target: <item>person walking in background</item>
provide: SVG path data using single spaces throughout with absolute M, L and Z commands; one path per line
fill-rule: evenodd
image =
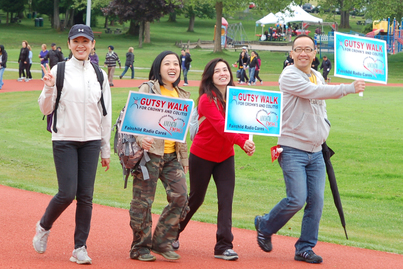
M 126 57 L 125 68 L 123 72 L 122 73 L 119 78 L 122 79 L 129 67 L 131 70 L 131 79 L 134 79 L 134 65 L 133 67 L 134 61 L 134 57 L 135 57 L 133 53 L 134 49 L 133 47 L 129 47 L 127 54 L 126 52 Z
M 248 61 L 247 64 L 249 67 L 249 75 L 250 79 L 248 83 L 248 85 L 255 85 L 255 73 L 256 67 L 258 64 L 258 60 L 254 51 L 252 51 L 251 54 L 251 56 Z
M 57 52 L 58 50 L 61 56 L 62 59 L 63 57 L 63 61 L 66 61 L 71 58 L 67 57 L 64 57 L 64 55 L 62 51 L 62 48 L 59 46 L 56 48 Z
M 283 64 L 283 69 L 286 67 L 294 64 L 294 61 L 292 57 L 291 58 L 291 54 L 288 54 L 287 58 L 286 59 Z
M 241 78 L 239 83 L 241 84 L 245 84 L 249 79 L 247 76 L 246 71 L 247 67 L 247 63 L 249 59 L 249 56 L 247 52 L 247 47 L 243 45 L 242 49 L 241 53 L 240 53 L 238 61 L 234 64 L 239 64 L 238 68 L 241 70 Z
M 94 47 L 91 51 L 90 55 L 89 56 L 90 61 L 95 64 L 98 65 L 99 65 L 99 58 L 97 54 L 96 53 L 96 48 Z
M 49 60 L 49 65 L 51 70 L 53 67 L 53 66 L 57 65 L 58 62 L 60 62 L 64 61 L 63 55 L 61 54 L 59 50 L 57 50 L 56 45 L 57 44 L 53 43 L 52 42 L 51 47 L 52 48 L 43 59 L 45 60 Z
M 45 56 L 50 52 L 47 50 L 47 46 L 46 44 L 42 44 L 41 49 L 42 47 L 42 49 L 38 56 L 39 56 L 41 63 L 45 68 L 46 71 L 46 69 L 48 64 L 48 60 L 43 58 L 45 58 Z M 44 76 L 44 72 L 41 68 L 42 72 L 42 77 L 41 81 L 42 80 Z
M 233 78 L 229 64 L 223 59 L 217 58 L 210 61 L 205 67 L 199 89 L 198 106 L 199 121 L 204 118 L 200 124 L 199 129 L 194 139 L 190 150 L 189 163 L 190 192 L 189 203 L 190 210 L 185 219 L 179 223 L 179 232 L 183 232 L 192 217 L 203 203 L 210 180 L 213 175 L 217 190 L 218 206 L 216 244 L 214 248 L 214 254 L 215 258 L 227 260 L 234 260 L 238 259 L 238 254 L 233 250 L 232 217 L 232 206 L 235 183 L 234 150 L 235 144 L 242 148 L 249 156 L 253 155 L 255 148 L 254 141 L 248 140 L 248 135 L 224 132 L 226 99 L 226 92 L 227 86 L 234 86 Z M 179 248 L 179 234 L 173 245 L 174 250 Z
M 36 233 L 33 240 L 33 247 L 39 254 L 46 251 L 48 238 L 50 230 L 57 219 L 72 202 L 76 198 L 75 228 L 74 237 L 74 248 L 70 261 L 80 264 L 91 264 L 92 260 L 87 254 L 87 241 L 91 224 L 93 195 L 95 179 L 99 158 L 101 158 L 101 165 L 108 170 L 110 162 L 110 138 L 112 106 L 111 101 L 111 93 L 106 74 L 103 70 L 99 70 L 104 78 L 102 88 L 98 81 L 96 71 L 88 59 L 90 51 L 95 45 L 94 35 L 90 27 L 82 24 L 76 24 L 70 30 L 68 36 L 68 46 L 74 56 L 65 63 L 64 82 L 59 105 L 55 111 L 55 101 L 57 94 L 57 88 L 55 84 L 57 80 L 57 66 L 51 70 L 49 66 L 42 68 L 45 73 L 44 79 L 44 87 L 38 101 L 41 112 L 45 115 L 53 113 L 52 137 L 53 153 L 58 183 L 58 193 L 52 198 L 43 215 L 36 225 Z
M 26 72 L 28 76 L 28 71 L 29 59 L 29 55 L 28 42 L 24 40 L 23 42 L 22 40 L 22 48 L 21 48 L 18 60 L 19 66 L 19 77 L 17 81 L 23 81 L 28 82 L 29 80 L 25 75 Z
M 27 70 L 27 78 L 28 80 L 32 80 L 31 68 L 32 66 L 32 59 L 33 55 L 32 50 L 30 45 L 27 46 L 27 47 L 29 51 L 29 62 Z
M 188 84 L 188 82 L 187 75 L 190 68 L 190 62 L 192 61 L 191 56 L 188 48 L 185 52 L 185 49 L 182 49 L 181 52 L 181 58 L 182 70 L 184 78 L 184 82 L 183 86 L 187 86 Z
M 108 71 L 108 77 L 110 86 L 114 86 L 113 81 L 114 71 L 115 73 L 116 61 L 117 61 L 119 65 L 120 70 L 121 68 L 121 63 L 119 58 L 116 52 L 112 51 L 114 50 L 114 46 L 110 45 L 108 48 L 108 53 L 107 51 L 106 58 L 104 64 L 105 68 L 107 65 Z
M 247 62 L 249 58 L 247 57 L 246 52 L 242 51 L 240 54 L 239 60 L 236 62 L 239 63 L 238 69 L 239 68 L 241 74 L 239 82 L 239 84 L 245 84 L 248 79 L 247 75 L 246 77 L 246 72 Z
M 263 81 L 259 76 L 259 74 L 261 66 L 261 60 L 257 52 L 255 50 L 254 53 L 256 55 L 257 59 L 257 64 L 255 70 L 255 82 L 257 78 L 260 82 L 262 86 L 263 85 Z
M 311 66 L 314 70 L 318 71 L 319 64 L 320 64 L 319 60 L 316 55 L 315 55 L 313 60 Z
M 6 67 L 8 55 L 4 47 L 4 45 L 0 45 L 0 90 L 1 90 L 4 84 L 3 79 L 3 75 Z
M 323 76 L 326 82 L 326 83 L 330 83 L 330 78 L 328 78 L 328 75 L 332 67 L 330 60 L 328 59 L 326 55 L 322 57 L 324 58 L 323 59 L 322 64 L 321 63 L 320 69 L 323 69 Z
M 301 226 L 301 234 L 295 245 L 294 260 L 312 263 L 322 263 L 322 258 L 311 250 L 316 246 L 318 239 L 319 224 L 322 215 L 326 174 L 326 169 L 322 152 L 322 145 L 327 139 L 330 129 L 330 123 L 327 116 L 325 99 L 337 99 L 349 94 L 362 92 L 365 88 L 365 82 L 361 79 L 347 85 L 342 84 L 333 86 L 326 85 L 324 79 L 320 73 L 311 68 L 312 61 L 316 54 L 314 47 L 314 40 L 308 36 L 303 34 L 296 37 L 293 42 L 291 54 L 294 60 L 294 65 L 288 67 L 283 70 L 279 79 L 280 90 L 283 94 L 283 110 L 282 133 L 278 140 L 278 144 L 283 150 L 278 160 L 283 173 L 287 197 L 283 199 L 267 214 L 255 217 L 255 227 L 257 231 L 257 241 L 260 248 L 266 252 L 272 251 L 271 236 L 276 233 L 306 204 Z
M 140 165 L 134 173 L 133 186 L 133 197 L 130 207 L 130 223 L 133 233 L 133 240 L 130 252 L 130 258 L 142 261 L 153 261 L 157 258 L 150 254 L 150 250 L 170 260 L 176 260 L 181 257 L 173 251 L 172 244 L 177 236 L 179 221 L 183 220 L 188 211 L 188 201 L 186 179 L 185 174 L 188 170 L 188 163 L 187 144 L 165 139 L 158 139 L 140 135 L 136 139 L 137 143 L 148 152 L 150 159 L 145 165 L 149 173 L 149 179 L 145 180 Z M 139 93 L 151 93 L 165 96 L 188 99 L 191 94 L 178 87 L 180 81 L 181 65 L 179 56 L 171 51 L 164 51 L 155 58 L 149 74 L 149 82 L 153 84 L 152 90 L 147 82 L 140 85 Z M 168 203 L 161 214 L 152 236 L 152 219 L 151 210 L 155 195 L 158 178 L 161 180 L 166 192 Z

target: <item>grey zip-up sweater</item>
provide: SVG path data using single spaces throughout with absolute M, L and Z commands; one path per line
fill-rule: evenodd
M 278 145 L 287 146 L 309 152 L 317 152 L 321 150 L 321 146 L 327 139 L 330 129 L 330 123 L 327 118 L 327 115 L 325 99 L 337 99 L 351 93 L 355 93 L 355 89 L 353 84 L 345 85 L 346 84 L 336 85 L 325 85 L 324 79 L 320 73 L 312 69 L 311 70 L 317 79 L 317 84 L 311 83 L 309 79 L 309 75 L 303 72 L 293 65 L 285 68 L 279 77 L 280 91 L 283 92 L 282 125 L 281 135 L 278 139 Z

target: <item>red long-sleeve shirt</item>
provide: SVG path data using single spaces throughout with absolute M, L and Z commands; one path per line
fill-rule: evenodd
M 234 155 L 234 144 L 239 145 L 242 149 L 248 137 L 248 135 L 224 132 L 225 122 L 225 114 L 222 106 L 220 102 L 217 102 L 219 109 L 217 107 L 214 101 L 209 99 L 208 94 L 203 94 L 199 100 L 198 108 L 199 120 L 203 115 L 207 118 L 200 124 L 198 132 L 193 141 L 190 152 L 195 155 L 206 160 L 216 162 L 221 162 Z

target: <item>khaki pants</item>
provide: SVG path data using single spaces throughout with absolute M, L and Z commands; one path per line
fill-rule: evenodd
M 109 84 L 113 84 L 113 78 L 115 70 L 115 66 L 111 66 L 113 67 L 108 67 L 108 76 Z

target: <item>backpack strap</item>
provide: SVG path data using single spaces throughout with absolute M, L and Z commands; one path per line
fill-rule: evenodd
M 155 84 L 150 81 L 149 81 L 147 82 L 146 82 L 149 87 L 149 93 L 153 93 L 152 89 L 154 85 Z
M 56 134 L 57 132 L 57 127 L 56 129 L 57 121 L 57 111 L 59 103 L 61 96 L 63 86 L 64 82 L 64 76 L 65 66 L 65 62 L 59 62 L 57 65 L 56 85 L 57 90 L 57 94 L 54 111 L 53 124 L 53 130 Z
M 101 70 L 100 70 L 99 66 L 92 62 L 91 63 L 94 69 L 97 76 L 98 81 L 100 85 L 101 91 L 101 96 L 100 100 L 103 111 L 103 116 L 105 116 L 107 115 L 107 111 L 105 105 L 103 95 L 103 87 L 104 77 Z

